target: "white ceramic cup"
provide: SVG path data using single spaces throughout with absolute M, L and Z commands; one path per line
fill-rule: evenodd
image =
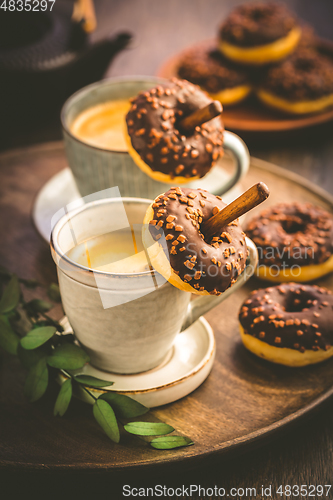
M 101 148 L 90 145 L 77 138 L 71 131 L 71 126 L 80 113 L 93 106 L 110 101 L 130 98 L 136 95 L 141 91 L 148 90 L 165 80 L 154 77 L 133 77 L 114 78 L 98 82 L 81 89 L 70 97 L 65 103 L 61 112 L 61 119 L 67 158 L 80 194 L 84 196 L 118 186 L 121 196 L 141 197 L 153 199 L 161 193 L 167 191 L 172 184 L 161 183 L 146 175 L 136 164 L 127 151 L 114 151 Z M 235 168 L 231 175 L 224 170 L 220 160 L 204 178 L 187 183 L 183 187 L 202 188 L 216 194 L 223 194 L 233 188 L 246 173 L 249 167 L 249 154 L 245 143 L 235 134 L 224 131 L 224 149 L 230 152 L 234 160 Z
M 150 201 L 145 199 L 131 198 L 114 198 L 90 202 L 63 216 L 54 227 L 51 236 L 51 252 L 57 267 L 61 296 L 64 309 L 77 339 L 90 356 L 91 364 L 100 369 L 112 372 L 128 374 L 146 371 L 159 365 L 169 353 L 176 335 L 189 326 L 201 316 L 227 298 L 246 282 L 253 273 L 257 262 L 257 250 L 252 241 L 247 239 L 249 254 L 247 267 L 234 285 L 218 297 L 208 296 L 200 296 L 191 301 L 191 294 L 180 290 L 165 281 L 163 277 L 154 271 L 126 274 L 95 271 L 80 265 L 69 259 L 66 253 L 77 244 L 110 231 L 110 220 L 116 221 L 115 230 L 130 224 L 141 224 Z

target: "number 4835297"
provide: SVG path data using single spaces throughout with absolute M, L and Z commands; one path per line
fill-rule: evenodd
M 45 11 L 47 10 L 52 11 L 54 5 L 56 0 L 3 0 L 2 2 L 0 1 L 0 9 L 7 11 Z
M 306 498 L 315 497 L 315 498 L 322 497 L 328 497 L 332 485 L 292 485 L 294 486 L 288 485 L 284 486 L 280 485 L 276 492 L 278 495 L 286 497 L 308 497 Z

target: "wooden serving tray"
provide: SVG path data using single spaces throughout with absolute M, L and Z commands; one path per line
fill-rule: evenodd
M 267 108 L 253 95 L 247 99 L 233 106 L 223 108 L 223 121 L 226 129 L 234 131 L 253 132 L 272 132 L 294 130 L 312 126 L 327 122 L 333 119 L 333 108 L 318 114 L 299 116 L 289 115 L 279 111 Z M 176 54 L 164 62 L 158 70 L 157 75 L 162 78 L 170 78 L 178 76 L 178 69 L 180 61 L 188 52 L 196 48 L 211 47 L 217 42 L 212 39 L 200 42 Z M 327 56 L 333 58 L 333 43 L 327 40 L 318 39 L 317 44 L 318 50 Z
M 333 394 L 333 359 L 318 365 L 299 369 L 276 366 L 258 358 L 246 351 L 240 340 L 237 318 L 239 307 L 251 290 L 268 285 L 253 278 L 249 283 L 206 316 L 215 333 L 217 348 L 216 359 L 210 376 L 196 391 L 179 401 L 153 410 L 154 415 L 192 438 L 195 444 L 188 448 L 166 451 L 155 450 L 131 435 L 123 435 L 118 446 L 112 443 L 94 421 L 90 405 L 73 400 L 67 414 L 62 419 L 53 417 L 53 406 L 58 389 L 55 384 L 49 393 L 36 403 L 30 405 L 22 394 L 25 372 L 16 357 L 0 352 L 0 399 L 1 403 L 0 422 L 0 466 L 15 469 L 83 470 L 92 469 L 99 470 L 108 469 L 108 474 L 133 471 L 142 468 L 170 466 L 189 466 L 213 459 L 219 454 L 235 453 L 259 443 L 311 411 Z M 56 279 L 55 269 L 46 244 L 36 233 L 29 218 L 34 194 L 49 177 L 67 165 L 62 143 L 49 144 L 0 155 L 0 167 L 5 175 L 2 188 L 5 193 L 1 226 L 1 233 L 6 242 L 6 249 L 0 248 L 1 264 L 26 277 L 33 277 L 49 282 Z M 250 170 L 243 183 L 244 189 L 259 181 L 264 181 L 271 188 L 271 195 L 266 204 L 295 200 L 311 202 L 333 210 L 333 198 L 324 191 L 315 187 L 297 175 L 252 157 Z M 320 279 L 319 284 L 333 290 L 333 275 Z M 20 188 L 13 189 L 15 180 L 21 175 Z

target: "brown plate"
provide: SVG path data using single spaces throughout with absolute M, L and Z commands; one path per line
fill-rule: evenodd
M 297 116 L 287 115 L 275 110 L 264 107 L 261 103 L 255 96 L 251 96 L 250 98 L 234 106 L 224 108 L 223 113 L 223 119 L 226 129 L 236 131 L 259 132 L 265 132 L 284 131 L 303 128 L 327 122 L 333 119 L 333 110 L 332 108 L 322 113 L 313 115 Z M 182 51 L 164 62 L 157 72 L 157 76 L 165 78 L 171 78 L 178 75 L 178 66 L 181 59 L 188 51 L 192 51 L 194 47 L 212 46 L 215 40 L 205 40 Z M 317 49 L 326 55 L 333 58 L 333 43 L 326 40 L 319 39 L 317 42 Z
M 119 445 L 113 444 L 94 421 L 90 406 L 74 399 L 63 419 L 53 417 L 53 408 L 58 388 L 54 385 L 50 392 L 37 403 L 29 404 L 23 395 L 23 386 L 26 374 L 16 357 L 0 353 L 0 466 L 14 469 L 67 469 L 71 470 L 108 469 L 108 474 L 126 472 L 139 468 L 162 467 L 166 464 L 188 467 L 203 460 L 213 459 L 218 454 L 227 454 L 239 452 L 270 437 L 320 405 L 333 394 L 333 358 L 319 365 L 298 369 L 294 369 L 270 364 L 246 351 L 240 340 L 237 317 L 239 308 L 251 290 L 264 285 L 253 278 L 249 283 L 206 316 L 215 333 L 217 347 L 216 358 L 211 374 L 196 391 L 179 401 L 151 411 L 156 417 L 172 425 L 180 432 L 190 436 L 196 444 L 188 448 L 166 451 L 153 450 L 141 441 L 129 435 L 123 435 Z M 6 218 L 2 223 L 6 234 L 7 249 L 2 258 L 2 264 L 27 277 L 37 276 L 41 280 L 55 280 L 54 265 L 44 242 L 36 235 L 29 219 L 32 197 L 29 193 L 30 185 L 37 186 L 36 179 L 46 179 L 67 165 L 62 143 L 54 143 L 0 155 L 0 168 L 9 170 L 8 181 L 2 186 L 5 194 Z M 266 182 L 272 191 L 266 205 L 291 199 L 316 203 L 333 211 L 333 197 L 297 175 L 268 163 L 252 158 L 250 169 L 242 184 L 244 189 L 259 181 Z M 15 192 L 10 189 L 15 175 L 24 177 L 24 187 Z M 333 274 L 317 282 L 333 291 Z M 17 223 L 12 227 L 13 217 Z M 227 164 L 231 159 L 225 158 Z

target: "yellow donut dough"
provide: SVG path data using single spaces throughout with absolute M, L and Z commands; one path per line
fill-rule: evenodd
M 299 115 L 315 113 L 318 113 L 333 105 L 333 94 L 328 95 L 317 99 L 306 101 L 290 101 L 265 90 L 261 89 L 256 92 L 258 97 L 266 106 L 276 109 L 292 114 Z
M 273 270 L 271 267 L 262 264 L 257 267 L 256 272 L 257 277 L 261 279 L 279 283 L 282 282 L 307 282 L 315 280 L 333 271 L 333 254 L 328 260 L 320 264 L 315 264 L 307 266 L 299 266 L 300 272 L 298 274 L 290 268 L 281 269 L 281 270 L 277 272 L 277 268 L 273 264 Z
M 291 29 L 287 36 L 277 40 L 269 44 L 252 47 L 240 47 L 229 43 L 223 40 L 219 40 L 219 49 L 227 58 L 240 63 L 251 65 L 262 65 L 281 60 L 293 51 L 299 42 L 301 34 L 301 28 L 296 27 Z
M 140 156 L 135 150 L 132 145 L 132 143 L 129 135 L 128 135 L 126 123 L 125 122 L 124 130 L 124 134 L 127 145 L 128 151 L 131 156 L 136 164 L 143 172 L 156 181 L 169 184 L 174 180 L 171 176 L 158 171 L 154 171 L 144 162 Z M 176 176 L 177 184 L 183 184 L 188 183 L 191 181 L 196 180 L 200 178 L 200 176 L 196 176 L 189 178 L 180 176 Z
M 216 93 L 210 93 L 211 98 L 215 100 L 219 100 L 223 105 L 227 106 L 235 104 L 243 100 L 250 94 L 252 90 L 251 86 L 247 85 L 242 85 L 236 87 L 222 90 Z
M 333 356 L 333 347 L 330 347 L 327 351 L 321 350 L 315 351 L 307 350 L 303 353 L 295 349 L 275 347 L 264 342 L 246 333 L 241 325 L 239 325 L 242 340 L 245 347 L 254 354 L 273 363 L 294 367 L 300 367 L 321 362 Z

